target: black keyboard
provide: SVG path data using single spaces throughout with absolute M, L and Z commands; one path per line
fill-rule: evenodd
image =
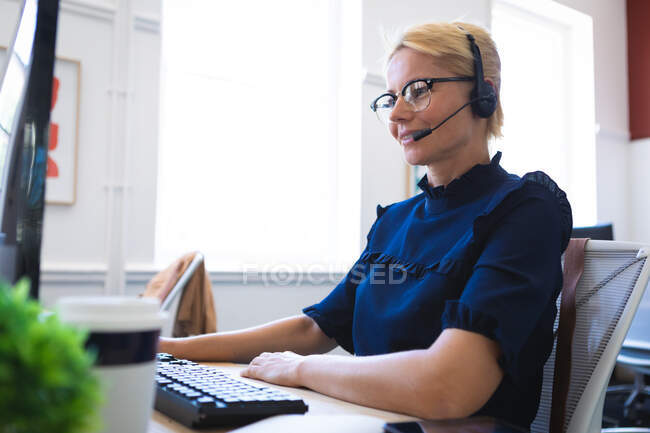
M 155 409 L 191 428 L 215 427 L 247 424 L 270 416 L 284 414 L 303 414 L 309 408 L 301 398 L 280 390 L 244 382 L 221 370 L 184 359 L 177 359 L 167 353 L 159 353 L 156 374 L 156 392 Z
M 155 409 L 183 424 L 191 428 L 198 428 L 222 426 L 240 425 L 278 414 L 304 414 L 309 407 L 298 397 L 277 389 L 250 384 L 214 367 L 203 366 L 191 361 L 174 358 L 171 354 L 159 353 L 157 359 Z

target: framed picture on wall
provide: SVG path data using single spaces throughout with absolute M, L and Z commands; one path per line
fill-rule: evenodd
M 54 72 L 52 106 L 50 121 L 50 136 L 48 152 L 46 190 L 46 204 L 74 204 L 76 200 L 77 164 L 80 89 L 81 81 L 81 65 L 79 61 L 70 59 L 56 58 Z
M 50 133 L 48 150 L 46 186 L 46 204 L 71 205 L 76 202 L 77 160 L 80 91 L 81 79 L 81 65 L 78 60 L 56 57 L 54 71 L 52 104 L 50 118 Z M 0 65 L 5 65 L 7 48 L 0 46 Z

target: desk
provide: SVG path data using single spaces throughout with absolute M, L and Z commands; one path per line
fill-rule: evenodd
M 417 420 L 417 418 L 361 406 L 343 401 L 306 389 L 284 387 L 246 378 L 241 379 L 250 383 L 282 389 L 293 394 L 301 397 L 310 408 L 303 416 L 315 416 L 362 415 L 377 418 L 380 427 L 378 431 L 381 432 L 381 426 L 385 422 L 396 422 Z M 147 433 L 194 433 L 198 430 L 192 430 L 157 411 L 154 410 Z M 247 366 L 243 364 L 221 363 L 202 363 L 202 364 L 216 367 L 239 378 L 239 372 Z M 213 433 L 218 433 L 232 431 L 235 427 L 206 430 L 200 432 Z
M 246 378 L 241 378 L 238 373 L 247 365 L 227 363 L 202 363 L 225 371 L 247 382 L 281 389 L 301 397 L 310 408 L 304 415 L 290 415 L 268 418 L 246 426 L 221 428 L 201 431 L 207 433 L 215 433 L 228 432 L 241 429 L 241 433 L 284 432 L 282 433 L 305 432 L 331 432 L 382 433 L 384 422 L 397 422 L 416 421 L 420 419 L 405 415 L 366 407 L 339 400 L 307 389 L 284 387 Z M 502 425 L 498 421 L 469 418 L 465 420 L 454 420 L 440 425 L 433 423 L 424 429 L 429 433 L 517 433 L 521 430 Z M 195 433 L 198 431 L 190 429 L 159 412 L 154 410 L 147 433 Z

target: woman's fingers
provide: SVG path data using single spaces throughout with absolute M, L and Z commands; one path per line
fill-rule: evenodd
M 292 352 L 288 352 L 263 353 L 253 359 L 247 367 L 240 372 L 242 376 L 261 380 L 287 386 L 299 386 L 296 381 L 296 370 L 298 365 L 303 357 Z

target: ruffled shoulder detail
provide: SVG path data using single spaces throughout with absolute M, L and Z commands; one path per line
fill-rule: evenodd
M 383 215 L 387 212 L 389 208 L 395 204 L 391 204 L 384 207 L 378 204 L 376 208 L 376 211 L 377 217 L 375 221 L 371 227 L 367 236 L 367 241 L 368 243 L 365 251 L 363 252 L 367 251 L 370 245 L 371 239 L 372 239 L 378 223 Z
M 565 193 L 548 175 L 541 171 L 536 171 L 525 174 L 522 178 L 522 182 L 531 182 L 542 186 L 554 195 L 559 207 L 563 223 L 563 232 L 567 235 L 562 237 L 565 241 L 561 250 L 564 251 L 567 247 L 572 230 L 573 225 L 572 216 L 572 209 Z
M 376 209 L 377 219 L 381 218 L 381 216 L 393 205 L 389 205 L 385 207 L 382 207 L 382 206 L 378 204 Z
M 557 204 L 561 222 L 562 252 L 567 247 L 572 228 L 571 208 L 566 195 L 550 177 L 541 171 L 525 174 L 522 178 L 510 174 L 499 188 L 486 197 L 484 207 L 476 215 L 465 232 L 459 234 L 459 238 L 441 250 L 440 245 L 433 242 L 429 248 L 425 242 L 433 240 L 426 234 L 427 222 L 417 221 L 418 230 L 422 230 L 422 243 L 416 248 L 407 247 L 414 240 L 412 228 L 408 221 L 417 211 L 418 202 L 417 197 L 385 207 L 377 206 L 378 217 L 368 236 L 368 244 L 359 260 L 363 264 L 378 264 L 391 265 L 417 278 L 421 278 L 429 272 L 436 272 L 446 274 L 469 275 L 474 262 L 478 259 L 486 239 L 502 218 L 523 202 L 531 198 L 537 197 Z
M 572 216 L 571 207 L 565 193 L 548 175 L 541 171 L 527 173 L 515 182 L 509 183 L 508 187 L 502 189 L 494 195 L 486 209 L 475 219 L 473 227 L 473 241 L 484 239 L 498 221 L 522 202 L 532 197 L 537 197 L 548 199 L 550 194 L 557 206 L 560 215 L 562 239 L 561 249 L 562 253 L 567 247 L 572 229 Z

